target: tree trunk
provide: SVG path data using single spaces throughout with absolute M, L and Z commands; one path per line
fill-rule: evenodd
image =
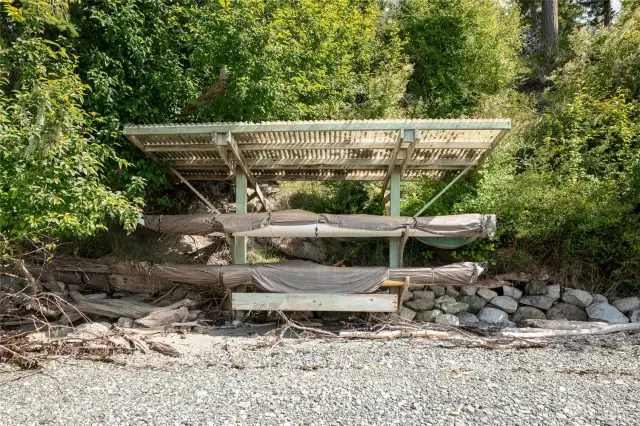
M 555 52 L 558 46 L 558 0 L 542 0 L 543 28 L 543 39 L 546 51 Z
M 611 0 L 604 0 L 603 9 L 603 18 L 604 26 L 608 28 L 611 24 L 612 13 L 611 4 Z
M 537 8 L 537 4 L 536 0 L 532 0 L 531 3 L 531 28 L 532 34 L 535 38 L 537 36 L 538 24 Z

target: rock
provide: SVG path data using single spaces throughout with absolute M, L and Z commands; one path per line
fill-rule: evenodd
M 426 299 L 422 298 L 416 299 L 415 298 L 411 300 L 404 303 L 404 305 L 414 311 L 418 312 L 422 312 L 433 309 L 434 305 L 434 300 Z
M 537 308 L 530 306 L 520 306 L 516 311 L 513 316 L 513 321 L 518 325 L 523 325 L 526 319 L 546 319 L 545 313 Z
M 328 257 L 326 245 L 322 238 L 305 238 L 283 237 L 281 238 L 273 238 L 269 239 L 271 246 L 288 256 L 299 259 L 310 260 L 319 263 L 324 263 Z
M 433 300 L 435 299 L 435 293 L 432 291 L 427 291 L 421 290 L 419 291 L 414 291 L 413 293 L 413 297 L 416 298 L 421 298 Z
M 508 313 L 515 313 L 518 307 L 518 302 L 512 298 L 508 296 L 498 296 L 490 300 L 490 304 Z
M 478 288 L 476 286 L 472 285 L 462 286 L 460 293 L 463 296 L 471 296 L 476 294 Z
M 504 296 L 508 296 L 512 298 L 517 301 L 518 300 L 522 297 L 523 293 L 522 291 L 512 286 L 503 286 L 503 292 Z
M 519 302 L 524 305 L 534 306 L 535 307 L 543 310 L 547 310 L 551 307 L 555 300 L 551 297 L 543 295 L 528 295 L 522 297 Z
M 443 286 L 439 286 L 435 285 L 437 286 L 430 286 L 429 288 L 435 293 L 435 297 L 441 297 L 445 295 L 446 293 L 446 291 L 444 287 Z
M 70 334 L 69 333 L 69 337 L 85 339 L 92 339 L 107 334 L 110 330 L 110 325 L 102 323 L 93 322 L 91 323 L 85 323 L 80 325 L 76 327 L 75 331 Z
M 604 295 L 600 294 L 594 294 L 593 297 L 592 304 L 595 303 L 608 303 L 608 300 Z
M 630 322 L 635 323 L 640 323 L 640 310 L 635 310 L 629 314 Z
M 400 318 L 405 319 L 403 320 L 411 321 L 415 318 L 416 314 L 417 313 L 405 307 L 401 307 L 400 310 L 399 314 Z
M 547 287 L 545 282 L 540 280 L 533 280 L 528 282 L 525 286 L 525 293 L 528 295 L 543 295 L 547 294 Z
M 447 286 L 445 290 L 445 294 L 452 297 L 456 298 L 460 296 L 460 293 L 452 286 Z
M 548 285 L 547 288 L 547 296 L 554 298 L 555 301 L 559 300 L 561 296 L 561 287 L 558 283 L 553 285 Z
M 461 325 L 465 325 L 474 324 L 479 322 L 479 320 L 477 316 L 471 313 L 467 312 L 461 312 L 457 314 L 456 315 Z
M 447 314 L 455 314 L 466 311 L 468 310 L 469 306 L 468 304 L 460 302 L 455 302 L 453 303 L 446 303 L 441 305 L 441 309 Z
M 413 293 L 409 291 L 405 291 L 403 294 L 403 302 L 405 302 L 413 298 Z
M 127 317 L 120 317 L 117 322 L 116 325 L 122 328 L 133 328 L 134 322 L 135 321 L 131 318 Z
M 483 287 L 478 289 L 476 294 L 484 299 L 484 300 L 489 301 L 498 295 L 495 291 Z
M 452 326 L 458 326 L 459 324 L 459 319 L 455 315 L 449 314 L 446 314 L 436 317 L 435 322 L 438 324 Z
M 459 301 L 468 305 L 468 312 L 475 314 L 477 314 L 481 309 L 485 307 L 487 303 L 485 299 L 477 295 L 472 295 L 470 296 L 464 296 L 459 299 Z
M 424 322 L 434 322 L 437 317 L 443 314 L 442 313 L 441 311 L 436 309 L 437 310 L 432 310 L 424 312 L 425 313 L 420 313 L 420 320 Z
M 627 297 L 625 298 L 619 299 L 612 302 L 611 305 L 623 313 L 627 313 L 636 310 L 640 309 L 640 297 Z
M 546 318 L 550 320 L 559 320 L 582 321 L 588 321 L 588 316 L 585 310 L 574 304 L 564 303 L 558 303 L 547 311 Z
M 485 307 L 479 312 L 478 317 L 479 320 L 484 323 L 493 325 L 502 324 L 506 323 L 508 321 L 508 317 L 507 313 L 503 311 L 496 308 L 490 307 Z
M 108 297 L 106 293 L 94 293 L 92 294 L 88 294 L 84 295 L 85 298 L 92 301 L 108 299 L 106 298 Z
M 606 322 L 612 324 L 621 324 L 629 322 L 629 318 L 624 315 L 618 309 L 611 305 L 603 303 L 595 303 L 597 304 L 592 304 L 586 308 L 587 313 L 590 321 L 601 321 Z
M 593 297 L 587 292 L 583 290 L 575 289 L 567 289 L 562 296 L 562 300 L 567 303 L 577 306 L 581 308 L 585 308 L 592 303 Z
M 107 340 L 117 347 L 118 347 L 126 349 L 132 348 L 130 344 L 124 337 L 120 336 L 109 336 Z
M 450 296 L 445 295 L 445 296 L 438 297 L 434 302 L 435 302 L 435 307 L 439 309 L 442 304 L 456 303 L 456 299 Z

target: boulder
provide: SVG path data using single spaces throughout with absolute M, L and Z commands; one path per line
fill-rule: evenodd
M 533 306 L 540 309 L 545 310 L 549 309 L 551 307 L 555 300 L 551 297 L 544 295 L 528 295 L 522 297 L 519 302 L 524 305 Z
M 483 287 L 478 289 L 476 294 L 484 299 L 484 300 L 489 301 L 498 295 L 495 291 Z
M 617 309 L 613 306 L 608 304 L 602 303 L 595 303 L 597 304 L 592 304 L 586 308 L 587 313 L 590 321 L 599 321 L 606 322 L 612 324 L 623 324 L 629 322 L 629 318 L 624 315 Z
M 456 299 L 450 296 L 445 295 L 445 296 L 438 297 L 434 302 L 435 302 L 435 307 L 438 308 L 444 304 L 456 303 Z
M 594 298 L 587 292 L 583 290 L 575 289 L 567 289 L 562 296 L 562 300 L 566 303 L 571 304 L 577 306 L 581 308 L 585 308 L 591 304 Z
M 421 313 L 418 314 L 417 320 L 423 322 L 434 322 L 436 318 L 442 314 L 443 313 L 439 310 L 435 309 L 436 310 L 432 310 Z
M 487 303 L 485 299 L 477 295 L 472 295 L 468 296 L 462 296 L 459 301 L 468 305 L 468 312 L 475 314 L 477 314 L 481 309 L 485 307 Z
M 588 316 L 585 310 L 574 304 L 564 303 L 557 303 L 548 310 L 546 314 L 547 319 L 552 320 L 559 320 L 582 321 L 588 321 Z
M 414 299 L 408 301 L 404 303 L 404 305 L 414 311 L 418 312 L 422 312 L 433 309 L 434 305 L 434 301 L 430 299 L 418 298 L 419 299 L 414 298 Z
M 456 315 L 461 325 L 467 325 L 474 324 L 479 322 L 479 320 L 477 316 L 471 313 L 467 312 L 461 312 L 457 314 Z
M 528 274 L 519 272 L 509 272 L 511 273 L 507 273 L 496 275 L 495 279 L 502 280 L 520 282 L 526 282 L 530 281 L 530 277 Z
M 546 319 L 545 313 L 537 308 L 530 306 L 520 306 L 513 315 L 512 320 L 518 325 L 523 325 L 525 320 L 530 319 Z
M 466 311 L 468 310 L 469 306 L 468 304 L 460 302 L 455 302 L 453 303 L 446 303 L 441 305 L 441 309 L 447 314 L 455 314 Z
M 561 297 L 561 287 L 558 283 L 553 285 L 548 285 L 547 288 L 547 296 L 551 297 L 555 299 L 555 301 L 559 300 Z
M 515 313 L 518 307 L 518 302 L 512 298 L 508 296 L 498 296 L 490 300 L 490 304 L 508 313 Z
M 594 294 L 593 297 L 592 303 L 608 303 L 608 300 L 604 295 L 600 294 Z
M 416 317 L 416 312 L 410 309 L 403 306 L 401 306 L 399 311 L 396 315 L 395 313 L 391 315 L 390 314 L 390 319 L 398 319 L 398 318 L 402 320 L 411 321 Z M 392 317 L 396 316 L 396 318 Z
M 435 297 L 441 297 L 445 295 L 446 293 L 445 287 L 436 285 L 437 286 L 430 286 L 429 288 L 435 293 Z
M 120 317 L 117 322 L 117 326 L 121 327 L 122 328 L 133 328 L 134 322 L 135 321 L 131 318 L 127 317 Z
M 508 314 L 505 312 L 496 308 L 490 307 L 485 307 L 479 312 L 478 316 L 478 320 L 484 323 L 494 325 L 507 323 L 508 319 Z
M 459 319 L 455 315 L 449 314 L 445 314 L 436 317 L 434 321 L 438 324 L 452 326 L 458 326 L 459 324 Z
M 405 291 L 403 294 L 403 302 L 405 302 L 412 299 L 413 297 L 413 293 L 409 291 Z
M 528 282 L 525 286 L 525 293 L 528 295 L 543 295 L 547 294 L 547 287 L 545 282 L 540 280 L 533 280 Z
M 460 291 L 460 294 L 463 296 L 470 296 L 475 295 L 478 289 L 476 286 L 472 285 L 466 285 L 468 286 L 463 286 Z
M 413 297 L 416 298 L 421 298 L 433 300 L 435 299 L 435 293 L 432 291 L 424 290 L 420 290 L 418 291 L 414 291 L 413 293 Z
M 460 293 L 452 286 L 447 286 L 445 290 L 445 294 L 450 296 L 456 298 L 460 296 Z
M 635 323 L 640 323 L 640 310 L 635 310 L 629 314 L 630 322 Z
M 508 296 L 514 299 L 514 300 L 518 300 L 522 297 L 523 293 L 522 291 L 512 286 L 503 286 L 503 294 L 504 296 Z
M 625 298 L 619 299 L 612 302 L 611 305 L 613 306 L 621 312 L 626 313 L 636 310 L 640 309 L 640 297 L 627 297 Z

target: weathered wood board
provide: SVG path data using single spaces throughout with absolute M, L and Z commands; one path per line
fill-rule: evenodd
M 396 312 L 398 305 L 398 296 L 391 294 L 330 294 L 308 293 L 232 293 L 232 309 L 245 311 L 254 310 L 307 311 L 383 312 Z

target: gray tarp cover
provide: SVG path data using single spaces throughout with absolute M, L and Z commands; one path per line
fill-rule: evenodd
M 306 261 L 295 260 L 281 263 L 245 265 L 153 265 L 142 262 L 127 263 L 126 269 L 135 275 L 145 275 L 155 278 L 181 283 L 197 285 L 220 284 L 229 289 L 250 282 L 264 291 L 284 293 L 366 293 L 374 291 L 386 280 L 404 281 L 407 276 L 413 284 L 432 284 L 467 285 L 475 282 L 484 269 L 480 264 L 467 262 L 432 268 L 342 267 L 325 266 Z M 119 270 L 124 273 L 125 266 L 120 263 Z
M 144 216 L 144 226 L 161 232 L 191 235 L 205 235 L 215 232 L 221 232 L 229 234 L 254 230 L 268 226 L 289 226 L 323 224 L 341 228 L 377 231 L 390 231 L 407 228 L 420 230 L 442 237 L 467 237 L 471 240 L 480 237 L 493 238 L 496 227 L 496 215 L 468 214 L 414 218 L 401 216 L 397 217 L 369 215 L 346 215 L 318 214 L 300 210 L 287 210 L 275 212 L 213 215 L 209 214 L 148 216 Z

